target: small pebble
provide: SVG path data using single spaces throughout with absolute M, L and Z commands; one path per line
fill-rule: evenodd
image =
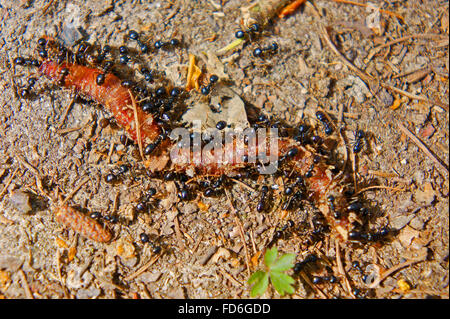
M 9 199 L 10 203 L 14 206 L 15 209 L 22 214 L 26 214 L 30 212 L 32 209 L 30 202 L 29 194 L 19 190 L 15 190 L 13 191 L 12 191 Z

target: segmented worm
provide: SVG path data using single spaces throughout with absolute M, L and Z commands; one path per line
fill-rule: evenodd
M 102 73 L 100 70 L 82 65 L 66 63 L 58 64 L 51 60 L 45 60 L 39 68 L 39 72 L 54 81 L 61 81 L 62 87 L 71 88 L 102 105 L 113 114 L 118 124 L 125 129 L 131 138 L 137 142 L 136 122 L 132 105 L 132 100 L 128 89 L 121 85 L 121 81 L 118 77 L 111 73 L 105 74 L 105 79 L 103 85 L 97 85 L 96 80 L 97 76 Z M 152 115 L 144 112 L 138 107 L 137 112 L 138 122 L 140 126 L 141 140 L 144 145 L 154 142 L 162 131 L 155 121 Z
M 318 159 L 312 146 L 303 146 L 291 138 L 277 138 L 278 147 L 276 155 L 282 159 L 281 164 L 284 171 L 292 171 L 297 176 L 305 176 L 304 181 L 306 191 L 306 197 L 323 214 L 329 225 L 337 231 L 338 236 L 345 240 L 349 239 L 353 221 L 357 221 L 358 217 L 349 208 L 349 199 L 343 194 L 347 189 L 349 182 L 344 175 L 335 175 L 330 167 Z M 237 145 L 235 140 L 224 144 L 218 151 L 225 154 L 232 153 L 236 155 L 232 158 L 219 164 L 214 158 L 214 151 L 208 156 L 201 156 L 201 161 L 196 161 L 195 157 L 199 155 L 189 149 L 184 161 L 174 161 L 169 155 L 176 146 L 170 139 L 161 140 L 161 128 L 151 115 L 144 112 L 139 106 L 136 111 L 140 128 L 141 143 L 146 144 L 154 143 L 156 149 L 144 160 L 150 171 L 168 171 L 184 173 L 190 176 L 219 176 L 223 175 L 235 176 L 246 169 L 256 167 L 255 163 L 237 160 L 251 153 L 259 155 L 260 146 L 256 144 Z M 64 87 L 74 89 L 78 92 L 104 106 L 114 115 L 118 124 L 124 128 L 132 139 L 137 142 L 137 136 L 135 115 L 132 107 L 133 99 L 129 90 L 121 85 L 121 80 L 113 74 L 107 73 L 102 84 L 96 83 L 96 78 L 102 72 L 96 68 L 65 62 L 59 64 L 47 58 L 39 67 L 40 73 L 57 82 Z M 111 234 L 97 222 L 84 215 L 72 208 L 64 206 L 58 210 L 56 215 L 58 220 L 86 237 L 103 242 L 111 239 Z M 270 143 L 267 139 L 265 144 Z
M 55 219 L 60 223 L 70 228 L 84 237 L 88 238 L 95 241 L 104 243 L 109 242 L 112 238 L 112 234 L 108 229 L 103 227 L 100 223 L 90 217 L 85 215 L 76 209 L 66 205 L 63 205 L 56 210 L 55 215 Z

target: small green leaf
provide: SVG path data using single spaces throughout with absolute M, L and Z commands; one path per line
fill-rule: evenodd
M 282 296 L 286 293 L 292 294 L 295 290 L 294 289 L 291 285 L 295 282 L 295 280 L 287 274 L 275 271 L 270 272 L 270 278 L 273 285 L 277 292 Z
M 272 264 L 273 264 L 277 257 L 278 252 L 276 247 L 273 248 L 268 250 L 267 250 L 265 254 L 264 261 L 265 265 L 269 268 L 271 268 Z
M 271 267 L 270 265 L 270 270 L 273 271 L 277 271 L 279 272 L 288 270 L 294 267 L 293 261 L 295 260 L 296 255 L 294 254 L 286 254 L 282 256 L 279 259 L 272 263 Z
M 260 295 L 262 295 L 267 289 L 269 281 L 269 277 L 268 273 L 261 271 L 257 271 L 249 278 L 248 283 L 250 284 L 254 283 L 253 287 L 252 285 L 250 296 L 253 297 Z
M 265 273 L 266 272 L 260 271 L 256 271 L 256 272 L 252 274 L 250 278 L 248 279 L 248 283 L 251 284 L 252 284 L 260 280 L 261 280 L 261 279 Z

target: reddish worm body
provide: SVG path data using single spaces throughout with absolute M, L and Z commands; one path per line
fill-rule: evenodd
M 112 238 L 112 233 L 95 220 L 85 215 L 79 211 L 73 208 L 66 205 L 63 205 L 56 210 L 55 216 L 56 220 L 60 223 L 72 229 L 84 237 L 88 238 L 95 241 L 104 243 L 109 242 Z
M 137 142 L 136 123 L 130 94 L 127 88 L 123 87 L 119 78 L 113 74 L 109 73 L 105 75 L 105 82 L 101 85 L 97 85 L 96 80 L 101 71 L 97 69 L 75 64 L 63 63 L 58 65 L 55 61 L 47 60 L 41 64 L 39 71 L 40 73 L 55 81 L 65 78 L 63 86 L 69 88 L 74 88 L 77 92 L 85 95 L 91 99 L 102 105 L 113 114 L 118 124 L 125 129 L 131 138 Z M 137 113 L 140 128 L 142 143 L 147 144 L 153 142 L 161 132 L 160 128 L 154 120 L 153 116 L 142 111 L 139 107 Z M 63 77 L 62 74 L 64 69 L 68 69 L 68 74 Z
M 132 139 L 137 143 L 136 121 L 129 90 L 121 85 L 121 80 L 113 74 L 106 74 L 104 84 L 98 85 L 95 78 L 102 72 L 97 69 L 81 65 L 65 63 L 58 64 L 50 60 L 45 60 L 38 69 L 40 73 L 55 81 L 63 80 L 63 87 L 71 88 L 104 106 L 114 115 L 118 124 L 124 128 Z M 310 170 L 311 177 L 304 180 L 308 191 L 308 197 L 322 213 L 330 224 L 344 240 L 348 240 L 349 224 L 349 213 L 346 208 L 348 203 L 346 198 L 342 194 L 345 189 L 342 177 L 335 181 L 327 165 L 320 163 L 313 164 L 314 154 L 296 142 L 288 138 L 278 138 L 278 156 L 286 155 L 293 148 L 297 149 L 296 155 L 286 159 L 285 167 L 303 176 Z M 219 165 L 213 160 L 196 162 L 192 161 L 193 153 L 189 153 L 191 160 L 184 164 L 170 162 L 168 154 L 175 145 L 169 140 L 165 140 L 146 162 L 152 161 L 157 165 L 150 165 L 150 170 L 155 171 L 169 170 L 177 172 L 186 173 L 191 176 L 200 175 L 217 176 L 224 175 L 233 176 L 243 169 L 255 164 L 232 160 L 227 163 Z M 62 207 L 57 214 L 58 220 L 86 237 L 102 242 L 107 241 L 111 238 L 110 233 L 104 229 L 95 221 L 68 207 Z M 154 142 L 158 137 L 162 130 L 151 115 L 144 112 L 137 106 L 137 113 L 142 143 L 148 144 Z M 333 217 L 326 198 L 331 195 L 335 197 L 334 209 L 339 210 L 343 215 L 338 219 Z M 238 157 L 248 154 L 249 146 L 234 147 Z M 222 149 L 226 152 L 229 145 L 225 144 Z M 63 72 L 68 75 L 62 76 Z

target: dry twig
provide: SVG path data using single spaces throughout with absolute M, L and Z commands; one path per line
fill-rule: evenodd
M 142 141 L 141 136 L 140 125 L 137 110 L 137 104 L 134 97 L 131 92 L 132 91 L 128 90 L 132 102 L 132 106 L 134 113 L 136 130 L 136 134 L 139 150 L 141 158 L 144 159 L 144 155 Z
M 250 264 L 250 258 L 246 241 L 245 240 L 245 236 L 242 224 L 239 218 L 238 214 L 231 201 L 231 199 L 229 195 L 227 190 L 225 188 L 225 193 L 227 197 L 227 200 L 232 211 L 233 211 L 235 222 L 239 229 L 241 240 L 244 246 L 244 248 L 246 259 L 246 263 L 248 275 L 249 276 L 251 275 Z
M 449 169 L 447 165 L 443 163 L 444 162 L 440 159 L 431 151 L 428 148 L 423 142 L 404 126 L 403 124 L 398 121 L 397 124 L 404 134 L 405 134 L 411 139 L 412 139 L 415 144 L 432 160 L 440 167 L 442 168 L 448 173 Z

